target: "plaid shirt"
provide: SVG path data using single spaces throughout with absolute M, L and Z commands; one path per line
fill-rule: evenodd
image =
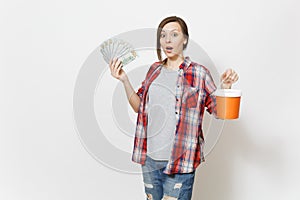
M 174 111 L 176 115 L 176 130 L 170 157 L 164 173 L 168 174 L 193 172 L 202 161 L 205 161 L 203 149 L 204 143 L 204 138 L 202 130 L 202 121 L 205 108 L 206 106 L 208 112 L 210 113 L 216 114 L 216 103 L 215 98 L 212 94 L 216 89 L 213 79 L 208 69 L 201 65 L 191 61 L 189 57 L 186 57 L 180 66 L 176 86 L 175 98 L 174 101 L 176 101 Z M 160 73 L 160 71 L 163 66 L 160 61 L 152 64 L 146 75 L 146 79 L 142 82 L 142 86 L 138 89 L 137 93 L 141 99 L 137 120 L 132 159 L 136 163 L 144 164 L 146 159 L 147 151 L 147 128 L 148 120 L 147 113 L 148 91 L 149 87 L 153 81 Z

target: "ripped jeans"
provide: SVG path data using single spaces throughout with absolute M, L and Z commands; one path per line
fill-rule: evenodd
M 160 161 L 154 160 L 147 155 L 146 163 L 142 165 L 143 179 L 145 188 L 145 192 L 147 196 L 147 200 L 190 200 L 192 196 L 193 185 L 194 181 L 195 171 L 191 173 L 173 174 L 169 175 L 163 173 L 164 170 L 168 162 L 166 161 Z

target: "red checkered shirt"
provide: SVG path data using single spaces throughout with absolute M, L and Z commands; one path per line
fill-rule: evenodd
M 205 161 L 203 149 L 204 143 L 204 138 L 202 130 L 202 121 L 205 108 L 207 108 L 207 111 L 216 115 L 216 103 L 214 95 L 211 95 L 216 89 L 213 79 L 208 69 L 204 66 L 191 61 L 189 57 L 186 57 L 180 66 L 176 86 L 175 98 L 174 101 L 176 101 L 174 111 L 176 115 L 176 130 L 170 157 L 164 173 L 168 174 L 193 172 L 202 161 Z M 133 161 L 141 164 L 145 163 L 147 152 L 147 132 L 148 116 L 147 112 L 148 92 L 149 87 L 153 81 L 160 73 L 161 69 L 163 66 L 161 62 L 155 62 L 151 66 L 146 75 L 146 77 L 137 93 L 141 100 L 137 118 L 136 130 L 135 135 L 132 159 Z

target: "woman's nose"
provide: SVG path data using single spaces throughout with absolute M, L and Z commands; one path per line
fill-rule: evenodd
M 172 42 L 171 41 L 171 36 L 170 35 L 166 35 L 166 41 L 165 39 L 166 43 Z

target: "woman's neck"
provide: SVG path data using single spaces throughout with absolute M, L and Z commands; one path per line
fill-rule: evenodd
M 184 58 L 181 54 L 181 56 L 176 57 L 178 58 L 175 58 L 171 59 L 173 58 L 168 58 L 166 64 L 165 64 L 168 69 L 172 69 L 175 70 L 179 69 L 180 63 L 181 65 L 184 60 Z

